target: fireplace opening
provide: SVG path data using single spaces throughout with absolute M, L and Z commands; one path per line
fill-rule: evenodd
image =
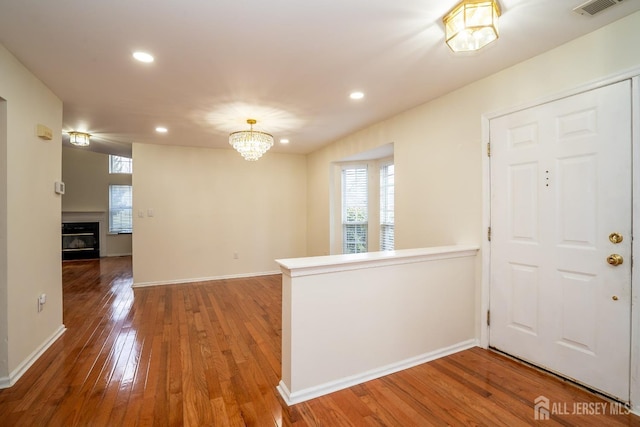
M 62 259 L 65 260 L 91 259 L 100 257 L 99 232 L 99 222 L 71 222 L 62 224 Z

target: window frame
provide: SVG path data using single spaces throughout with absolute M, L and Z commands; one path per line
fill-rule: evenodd
M 132 174 L 132 158 L 123 156 L 114 155 L 110 154 L 109 157 L 109 174 Z M 120 165 L 119 167 L 115 166 L 118 164 Z
M 395 171 L 394 160 L 381 161 L 379 165 L 380 181 L 379 188 L 380 192 L 379 205 L 380 214 L 379 233 L 380 242 L 379 243 L 379 249 L 382 251 L 395 249 Z M 387 173 L 390 166 L 394 169 L 391 174 Z M 389 177 L 392 177 L 390 185 L 389 183 Z M 389 238 L 389 233 L 391 237 Z
M 132 201 L 133 197 L 133 192 L 132 185 L 120 184 L 109 184 L 109 212 L 108 216 L 109 228 L 109 234 L 131 234 L 133 226 L 133 205 Z M 128 203 L 118 205 L 114 207 L 114 189 L 119 187 L 128 188 Z M 117 211 L 119 216 L 127 216 L 128 212 L 128 221 L 120 220 L 121 225 L 116 228 L 114 218 L 114 211 Z M 126 227 L 127 224 L 130 227 Z
M 377 150 L 374 156 L 362 154 L 351 156 L 342 160 L 332 162 L 329 180 L 329 219 L 328 254 L 334 255 L 343 254 L 342 200 L 342 168 L 366 165 L 369 171 L 368 177 L 369 189 L 368 195 L 369 199 L 368 240 L 367 245 L 370 252 L 379 251 L 380 215 L 379 202 L 380 194 L 379 183 L 380 185 L 379 166 L 386 163 L 394 163 L 393 146 L 391 142 L 389 150 Z M 386 151 L 385 155 L 377 155 L 382 151 Z M 395 244 L 395 224 L 394 226 L 394 246 Z
M 369 230 L 370 206 L 369 187 L 370 183 L 369 174 L 369 164 L 346 164 L 341 166 L 341 181 L 340 185 L 341 191 L 341 217 L 342 239 L 342 253 L 344 254 L 369 252 Z M 357 196 L 361 198 L 364 197 L 365 203 L 352 203 L 347 207 L 346 172 L 350 170 L 358 171 L 354 185 L 360 185 L 357 181 L 364 179 L 364 193 Z M 348 213 L 349 208 L 361 209 L 364 208 L 364 217 L 360 220 L 348 220 Z M 357 212 L 356 217 L 362 215 L 362 212 Z M 350 234 L 353 236 L 351 239 L 347 238 Z M 361 193 L 363 189 L 358 189 Z

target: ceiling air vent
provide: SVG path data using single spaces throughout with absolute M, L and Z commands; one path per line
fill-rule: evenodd
M 624 0 L 591 0 L 573 9 L 573 11 L 582 15 L 588 15 L 592 16 L 610 7 L 622 2 Z

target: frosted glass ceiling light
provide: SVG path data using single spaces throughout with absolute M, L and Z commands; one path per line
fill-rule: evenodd
M 252 119 L 248 119 L 247 122 L 250 126 L 250 130 L 240 131 L 234 132 L 229 135 L 229 142 L 242 156 L 245 160 L 252 161 L 258 160 L 261 156 L 273 146 L 274 140 L 271 134 L 253 130 L 253 125 L 256 124 L 256 120 Z
M 501 14 L 499 6 L 495 0 L 464 0 L 454 7 L 443 19 L 445 30 L 446 44 L 455 52 L 464 52 L 475 51 L 480 49 L 498 38 L 498 30 L 497 26 L 498 18 Z
M 90 134 L 82 132 L 70 131 L 72 132 L 68 132 L 69 136 L 69 140 L 71 144 L 78 146 L 88 146 L 90 142 Z

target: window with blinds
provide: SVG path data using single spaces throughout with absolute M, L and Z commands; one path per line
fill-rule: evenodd
M 343 236 L 343 254 L 368 252 L 368 179 L 366 167 L 345 167 L 342 171 L 342 214 Z
M 113 155 L 109 155 L 109 174 L 132 174 L 132 159 L 130 158 Z
M 132 186 L 128 185 L 109 185 L 109 233 L 132 233 Z
M 394 250 L 394 164 L 383 164 L 380 169 L 380 250 Z

